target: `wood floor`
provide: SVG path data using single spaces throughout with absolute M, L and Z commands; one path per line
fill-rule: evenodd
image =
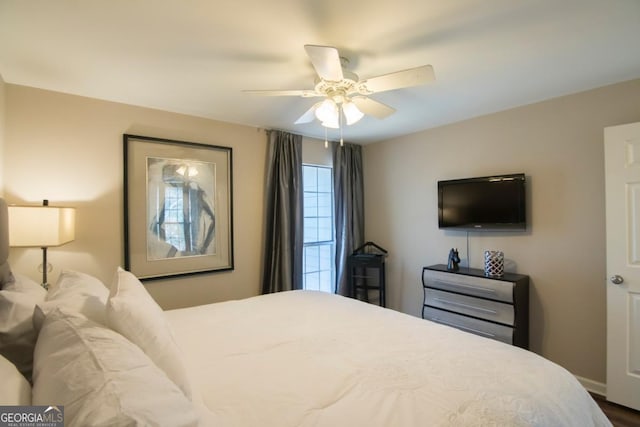
M 592 393 L 591 394 L 592 396 L 609 419 L 614 427 L 640 427 L 640 411 L 638 411 L 606 401 L 605 397 Z

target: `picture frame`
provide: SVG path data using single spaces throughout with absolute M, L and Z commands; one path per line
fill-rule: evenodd
M 234 270 L 233 238 L 232 148 L 184 141 L 127 134 L 123 134 L 124 170 L 124 264 L 126 269 L 142 280 L 148 280 Z

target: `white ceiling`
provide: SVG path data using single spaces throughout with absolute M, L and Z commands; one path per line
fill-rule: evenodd
M 371 95 L 399 111 L 382 121 L 369 116 L 344 130 L 345 140 L 358 143 L 377 141 L 496 111 L 640 77 L 640 0 L 196 0 L 0 0 L 0 74 L 6 82 L 265 128 L 276 128 L 324 139 L 324 128 L 316 122 L 297 126 L 292 123 L 317 100 L 308 98 L 264 97 L 242 93 L 243 89 L 312 89 L 315 74 L 303 47 L 306 43 L 335 46 L 349 59 L 352 71 L 365 78 L 430 63 L 435 69 L 436 81 L 427 85 Z M 328 138 L 338 139 L 335 129 Z

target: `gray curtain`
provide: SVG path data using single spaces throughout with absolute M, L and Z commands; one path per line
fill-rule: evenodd
M 296 289 L 302 289 L 303 223 L 302 151 L 302 136 L 280 131 L 268 131 L 267 175 L 266 179 L 265 234 L 264 264 L 262 287 L 263 294 Z
M 364 243 L 364 194 L 362 158 L 362 146 L 346 143 L 342 146 L 334 142 L 333 147 L 333 173 L 335 206 L 336 248 L 335 260 L 336 272 L 336 293 L 346 296 L 353 296 L 348 287 L 346 265 L 347 258 L 353 251 Z

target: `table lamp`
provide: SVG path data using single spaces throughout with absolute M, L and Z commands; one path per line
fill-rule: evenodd
M 75 236 L 75 209 L 66 207 L 53 207 L 48 205 L 48 200 L 43 200 L 43 206 L 9 206 L 9 243 L 11 247 L 41 247 L 43 256 L 42 271 L 43 275 L 42 286 L 48 290 L 47 275 L 48 270 L 47 255 L 47 248 L 63 245 L 74 240 Z

